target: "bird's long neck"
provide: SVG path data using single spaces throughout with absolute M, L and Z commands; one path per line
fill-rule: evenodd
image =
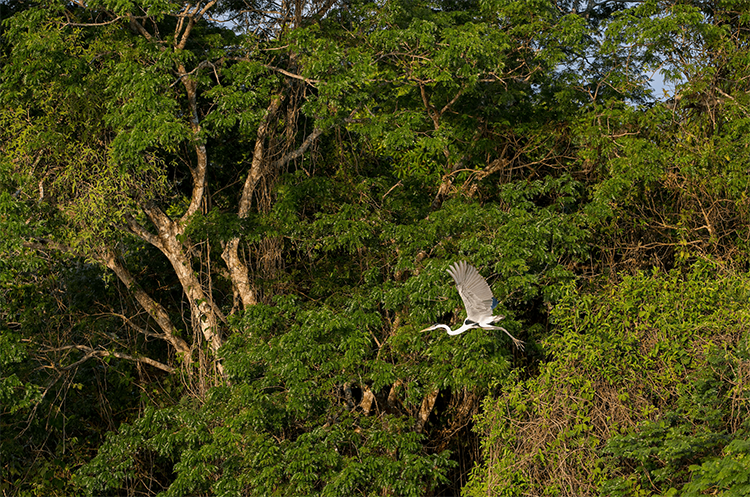
M 428 329 L 436 329 L 441 328 L 446 330 L 446 332 L 450 334 L 451 333 L 451 329 L 448 325 L 442 324 L 436 324 L 431 328 Z
M 478 324 L 474 322 L 467 319 L 462 326 L 455 330 L 451 330 L 447 326 L 443 325 L 447 328 L 447 333 L 450 335 L 457 335 L 462 333 L 470 329 L 478 327 Z

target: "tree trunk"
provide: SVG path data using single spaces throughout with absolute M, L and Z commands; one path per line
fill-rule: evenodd
M 418 433 L 422 432 L 428 420 L 428 419 L 434 408 L 435 403 L 439 394 L 439 390 L 435 389 L 427 394 L 422 402 L 415 427 L 415 431 Z
M 249 212 L 256 186 L 264 174 L 267 163 L 265 155 L 265 141 L 267 137 L 271 119 L 277 112 L 281 103 L 281 96 L 272 98 L 265 115 L 258 129 L 250 170 L 244 184 L 238 210 L 239 219 L 245 219 Z M 239 237 L 235 237 L 225 244 L 222 254 L 222 258 L 226 263 L 233 284 L 242 302 L 243 308 L 247 308 L 257 303 L 257 296 L 253 285 L 250 280 L 248 266 L 239 258 Z
M 155 205 L 149 205 L 142 208 L 156 229 L 156 236 L 150 233 L 131 220 L 129 226 L 133 232 L 156 247 L 167 257 L 181 284 L 184 293 L 188 301 L 191 314 L 191 325 L 194 329 L 199 330 L 203 338 L 209 345 L 214 357 L 218 357 L 218 350 L 223 343 L 220 331 L 220 321 L 225 320 L 209 295 L 205 292 L 201 283 L 193 270 L 190 258 L 186 252 L 186 248 L 178 238 L 184 234 L 184 222 L 177 222 L 171 219 Z M 216 360 L 217 371 L 223 376 L 223 366 Z

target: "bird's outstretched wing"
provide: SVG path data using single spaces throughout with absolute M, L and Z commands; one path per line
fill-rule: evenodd
M 484 322 L 488 317 L 492 316 L 492 312 L 496 301 L 493 296 L 490 288 L 486 281 L 478 272 L 475 268 L 464 261 L 460 261 L 452 265 L 448 270 L 455 282 L 466 309 L 468 319 L 477 323 Z

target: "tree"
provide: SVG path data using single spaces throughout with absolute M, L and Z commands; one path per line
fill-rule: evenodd
M 643 106 L 629 106 L 613 99 L 591 107 L 591 111 L 582 122 L 581 135 L 587 142 L 582 157 L 598 177 L 592 188 L 592 206 L 611 221 L 603 232 L 611 241 L 605 259 L 614 264 L 651 264 L 657 260 L 666 267 L 689 260 L 693 257 L 717 256 L 727 260 L 742 258 L 738 251 L 746 243 L 747 191 L 744 148 L 747 98 L 745 57 L 747 53 L 746 22 L 743 7 L 733 2 L 698 3 L 646 2 L 623 12 L 609 24 L 609 29 L 622 36 L 609 35 L 608 39 L 627 44 L 633 57 L 655 70 L 661 70 L 666 80 L 676 85 L 674 99 Z M 607 50 L 618 51 L 618 45 L 610 43 Z
M 505 389 L 487 405 L 480 425 L 483 429 L 485 465 L 477 469 L 467 490 L 471 494 L 511 495 L 519 491 L 557 495 L 695 495 L 707 491 L 740 496 L 745 490 L 743 478 L 746 434 L 741 422 L 748 408 L 735 389 L 746 383 L 721 369 L 744 356 L 746 339 L 741 317 L 745 299 L 746 182 L 745 123 L 746 6 L 731 2 L 700 3 L 646 2 L 620 10 L 602 23 L 601 56 L 626 57 L 637 68 L 663 69 L 668 81 L 676 82 L 676 98 L 665 103 L 622 98 L 637 81 L 629 70 L 606 82 L 621 94 L 593 100 L 581 113 L 575 132 L 580 141 L 579 156 L 588 179 L 585 211 L 597 240 L 591 272 L 604 277 L 581 281 L 571 300 L 561 299 L 553 310 L 555 332 L 542 345 L 550 355 L 535 375 Z M 731 414 L 711 402 L 732 397 Z
M 49 445 L 41 441 L 33 452 L 64 446 L 63 453 L 49 456 L 67 492 L 189 493 L 404 494 L 456 493 L 480 455 L 476 438 L 465 438 L 483 404 L 491 421 L 495 407 L 482 399 L 490 393 L 511 392 L 519 406 L 556 379 L 557 354 L 578 357 L 554 338 L 570 324 L 558 314 L 579 304 L 570 284 L 603 273 L 616 284 L 618 268 L 639 269 L 652 259 L 667 269 L 697 256 L 734 257 L 744 240 L 745 196 L 742 151 L 744 79 L 732 83 L 728 67 L 744 75 L 744 18 L 731 6 L 645 3 L 391 1 L 387 2 L 91 1 L 14 4 L 3 24 L 0 78 L 0 215 L 8 235 L 2 242 L 4 329 L 14 333 L 3 345 L 13 357 L 2 366 L 8 388 L 29 393 L 6 424 L 20 432 L 22 417 L 63 420 Z M 418 332 L 433 321 L 454 322 L 463 318 L 460 300 L 444 270 L 458 259 L 469 259 L 490 282 L 509 330 L 529 342 L 525 355 L 512 353 L 504 336 L 485 331 L 454 337 Z M 686 76 L 680 99 L 670 103 L 651 102 L 644 74 L 661 65 Z M 121 417 L 64 407 L 63 398 L 86 399 L 114 376 L 123 380 L 106 391 L 122 402 Z M 71 414 L 87 419 L 102 441 L 66 457 Z M 687 57 L 671 40 L 678 33 L 699 50 Z M 589 423 L 581 417 L 575 441 L 588 443 Z M 43 477 L 16 478 L 28 488 Z M 707 81 L 707 66 L 721 76 Z M 13 351 L 24 344 L 27 360 Z
M 191 219 L 211 211 L 211 188 L 247 168 L 239 203 L 233 208 L 236 219 L 245 220 L 259 180 L 266 174 L 264 147 L 281 101 L 282 82 L 274 77 L 256 78 L 266 61 L 247 60 L 236 36 L 206 21 L 218 2 L 212 1 L 163 10 L 159 2 L 135 8 L 119 8 L 115 2 L 95 2 L 67 7 L 63 4 L 30 9 L 11 17 L 5 40 L 16 40 L 9 51 L 3 79 L 6 108 L 2 120 L 7 126 L 6 163 L 19 190 L 8 202 L 26 203 L 34 219 L 44 221 L 53 215 L 56 221 L 35 232 L 29 227 L 18 233 L 27 249 L 55 249 L 98 261 L 114 273 L 148 315 L 150 321 L 143 325 L 125 315 L 124 319 L 143 334 L 164 340 L 187 366 L 202 342 L 211 356 L 208 370 L 223 375 L 216 353 L 224 340 L 228 307 L 221 288 L 214 296 L 209 240 L 188 240 L 187 233 Z M 190 311 L 187 329 L 180 329 L 167 307 L 142 287 L 128 266 L 129 254 L 147 243 L 169 262 Z M 222 164 L 220 137 L 205 127 L 229 126 L 210 110 L 226 110 L 232 100 L 245 111 L 228 119 L 245 121 L 238 139 L 251 133 L 255 144 L 251 162 L 232 172 L 220 166 L 210 172 L 209 152 L 217 148 L 216 164 Z M 257 302 L 244 262 L 238 256 L 239 238 L 230 234 L 222 239 L 227 278 L 240 300 L 235 309 Z M 277 159 L 277 169 L 302 152 L 318 134 L 317 130 L 298 148 Z M 225 95 L 215 88 L 212 101 L 210 90 L 220 83 L 219 70 L 225 71 L 231 90 Z M 276 29 L 283 30 L 290 20 L 282 16 Z M 323 15 L 319 9 L 306 14 Z

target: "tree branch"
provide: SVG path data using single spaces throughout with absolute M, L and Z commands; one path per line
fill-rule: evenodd
M 163 334 L 155 333 L 148 330 L 137 325 L 128 317 L 123 314 L 118 313 L 110 311 L 98 315 L 105 316 L 112 316 L 117 317 L 123 320 L 126 324 L 137 332 L 147 337 L 157 338 L 158 339 L 167 340 L 167 337 Z
M 280 159 L 273 163 L 274 168 L 280 168 L 284 166 L 289 162 L 303 155 L 310 146 L 323 132 L 323 128 L 314 128 L 310 134 L 297 149 L 288 153 Z
M 59 252 L 63 252 L 80 257 L 84 257 L 84 255 L 77 252 L 67 245 L 54 241 L 43 239 L 35 241 L 26 241 L 22 242 L 22 246 L 36 250 L 54 250 Z
M 365 415 L 369 415 L 374 403 L 377 408 L 377 402 L 374 394 L 368 385 L 364 384 L 361 388 L 362 388 L 362 398 L 359 406 L 365 414 Z
M 142 307 L 157 323 L 164 333 L 160 335 L 143 330 L 137 327 L 124 316 L 120 316 L 132 326 L 143 333 L 144 335 L 157 337 L 166 341 L 172 345 L 178 354 L 183 354 L 185 360 L 189 363 L 191 359 L 190 348 L 188 344 L 178 336 L 178 332 L 172 323 L 166 310 L 162 305 L 152 299 L 140 286 L 110 248 L 104 248 L 94 258 L 112 270 L 133 295 Z M 57 242 L 43 240 L 36 242 L 24 242 L 22 246 L 39 250 L 51 249 L 71 254 L 83 258 L 83 254 L 76 253 L 73 249 Z
M 423 400 L 420 409 L 415 427 L 415 431 L 418 433 L 422 432 L 427 422 L 429 417 L 433 410 L 439 393 L 438 388 L 428 393 Z
M 244 184 L 239 207 L 238 214 L 240 218 L 246 217 L 249 211 L 255 189 L 257 183 L 263 175 L 263 167 L 265 159 L 265 141 L 271 118 L 277 113 L 283 97 L 277 96 L 273 97 L 261 122 L 258 127 L 257 135 L 253 153 L 253 157 L 250 170 Z
M 177 40 L 179 32 L 182 31 L 183 21 L 186 17 L 188 19 L 188 23 L 183 32 L 179 43 L 175 47 L 176 49 L 181 50 L 186 46 L 189 35 L 196 22 L 212 7 L 216 4 L 217 0 L 211 0 L 201 9 L 201 2 L 197 2 L 192 13 L 189 12 L 190 6 L 189 4 L 186 8 L 186 14 L 180 15 L 180 20 L 175 31 L 175 40 Z
M 161 249 L 162 244 L 158 237 L 151 233 L 142 226 L 131 216 L 127 214 L 126 218 L 127 224 L 127 229 L 132 233 L 148 243 L 152 244 L 156 247 Z
M 120 359 L 143 363 L 150 365 L 169 373 L 176 372 L 174 368 L 163 363 L 147 357 L 137 357 L 125 353 L 114 351 L 110 351 L 106 349 L 95 349 L 91 347 L 83 345 L 70 345 L 66 346 L 41 350 L 42 353 L 60 352 L 75 349 L 84 352 L 84 357 L 73 363 L 65 366 L 61 366 L 53 364 L 54 369 L 60 371 L 67 371 L 75 368 L 84 362 L 94 357 L 104 358 L 105 357 L 115 357 Z
M 278 72 L 290 78 L 300 80 L 306 83 L 311 84 L 315 84 L 320 83 L 320 80 L 307 78 L 290 72 L 278 67 L 266 64 L 261 64 L 265 67 L 276 72 Z M 247 58 L 242 60 L 248 60 Z
M 264 173 L 265 157 L 265 142 L 271 119 L 277 113 L 283 97 L 277 96 L 271 99 L 266 112 L 258 128 L 251 166 L 244 183 L 238 209 L 238 215 L 240 219 L 246 218 L 249 212 L 256 185 Z M 257 297 L 249 277 L 247 265 L 239 258 L 239 238 L 236 237 L 225 243 L 221 256 L 228 268 L 233 285 L 243 304 L 243 308 L 247 308 L 257 303 Z
M 136 17 L 131 14 L 128 14 L 127 17 L 129 21 L 131 26 L 135 28 L 140 34 L 150 42 L 154 42 L 154 38 L 137 19 Z
M 179 354 L 183 354 L 185 360 L 190 362 L 190 348 L 188 344 L 178 336 L 178 332 L 172 323 L 166 310 L 162 305 L 152 299 L 138 284 L 127 269 L 110 249 L 106 249 L 101 252 L 99 257 L 100 261 L 113 271 L 133 295 L 142 307 L 157 323 L 164 333 L 162 338 L 171 344 Z
M 317 84 L 321 83 L 321 80 L 307 78 L 298 74 L 293 73 L 279 67 L 268 64 L 260 64 L 264 67 L 272 71 L 277 72 L 289 78 L 299 80 L 309 84 Z M 224 60 L 248 62 L 252 59 L 244 57 L 229 57 Z

